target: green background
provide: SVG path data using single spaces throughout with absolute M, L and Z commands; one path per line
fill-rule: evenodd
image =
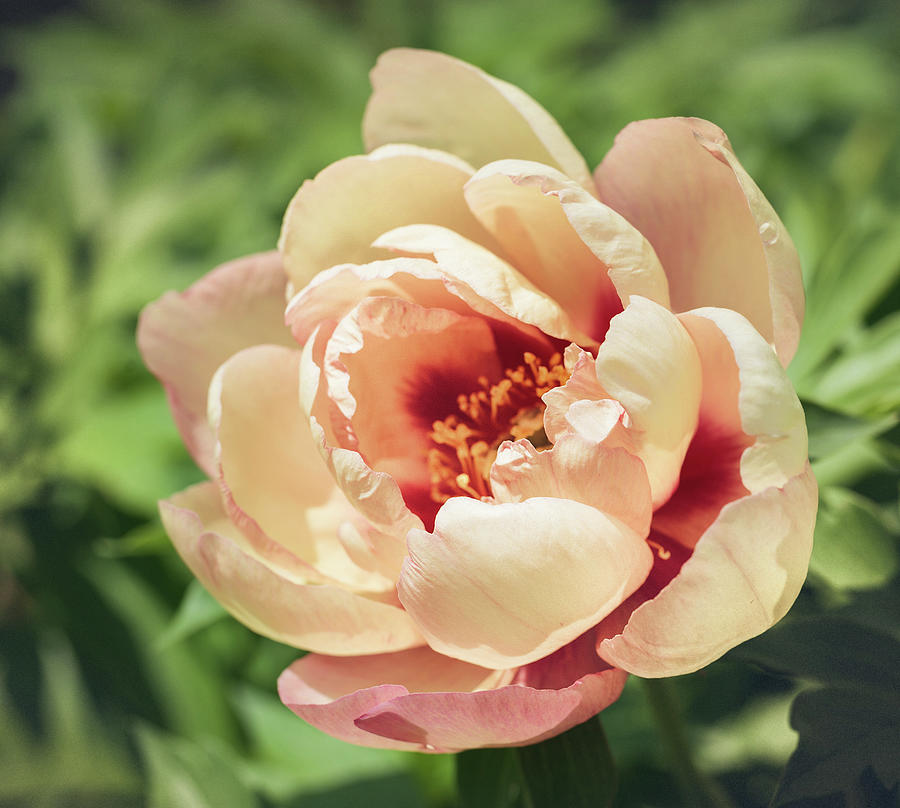
M 809 301 L 803 341 L 790 373 L 808 410 L 812 454 L 822 497 L 810 578 L 791 616 L 776 629 L 666 689 L 685 743 L 667 746 L 647 691 L 636 678 L 601 718 L 619 772 L 618 807 L 689 805 L 685 770 L 696 764 L 738 806 L 788 805 L 827 808 L 896 805 L 900 755 L 900 595 L 898 591 L 898 415 L 900 392 L 900 14 L 891 2 L 605 2 L 345 0 L 229 0 L 189 3 L 99 0 L 49 9 L 4 6 L 0 55 L 0 806 L 120 806 L 240 808 L 255 806 L 450 806 L 501 783 L 494 805 L 515 804 L 529 787 L 501 773 L 510 753 L 475 753 L 458 795 L 452 758 L 374 751 L 338 743 L 301 723 L 276 700 L 274 679 L 298 652 L 254 635 L 225 615 L 187 573 L 158 525 L 155 501 L 200 478 L 179 441 L 157 382 L 144 370 L 133 343 L 137 312 L 166 289 L 185 287 L 219 262 L 276 244 L 282 211 L 300 183 L 337 158 L 361 151 L 359 123 L 368 93 L 367 72 L 381 50 L 396 45 L 431 47 L 459 56 L 527 90 L 553 113 L 593 167 L 629 120 L 678 114 L 706 117 L 725 128 L 739 157 L 782 216 L 801 253 Z

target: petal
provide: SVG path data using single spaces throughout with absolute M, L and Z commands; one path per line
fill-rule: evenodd
M 357 449 L 374 469 L 382 459 L 421 457 L 423 474 L 432 424 L 457 409 L 457 395 L 479 389 L 478 377 L 497 378 L 501 373 L 492 331 L 485 319 L 462 316 L 444 309 L 429 309 L 394 298 L 369 298 L 360 304 L 340 322 L 330 339 L 325 356 L 325 372 L 330 396 L 348 422 L 353 441 L 346 447 Z
M 386 655 L 348 659 L 310 655 L 294 663 L 279 679 L 279 693 L 283 702 L 299 716 L 328 733 L 348 741 L 369 746 L 436 752 L 453 752 L 471 748 L 532 743 L 557 734 L 590 717 L 619 697 L 626 675 L 594 658 L 593 664 L 554 656 L 546 659 L 547 670 L 534 670 L 517 685 L 506 685 L 512 672 L 490 671 L 436 654 L 428 648 Z
M 267 343 L 296 347 L 284 324 L 286 278 L 278 252 L 250 256 L 224 264 L 203 277 L 183 293 L 169 292 L 142 311 L 137 332 L 138 346 L 147 366 L 164 384 L 177 426 L 194 460 L 210 476 L 215 476 L 214 438 L 206 418 L 208 387 L 215 371 L 230 355 L 246 347 Z
M 493 242 L 465 205 L 461 190 L 473 171 L 466 164 L 449 154 L 410 146 L 393 146 L 380 149 L 368 155 L 350 157 L 334 163 L 303 184 L 290 203 L 284 218 L 279 246 L 287 273 L 295 291 L 301 289 L 321 270 L 343 263 L 363 263 L 383 256 L 371 243 L 379 234 L 398 226 L 414 223 L 442 224 L 477 242 L 492 246 Z
M 535 326 L 550 336 L 587 345 L 593 344 L 593 340 L 577 329 L 567 312 L 553 299 L 536 287 L 522 274 L 490 251 L 445 228 L 431 225 L 412 225 L 396 229 L 380 236 L 374 245 L 417 255 L 432 255 L 444 275 L 447 288 L 467 302 L 477 311 L 490 315 L 494 306 L 514 321 Z
M 718 374 L 726 363 L 737 369 L 739 392 L 737 400 L 741 431 L 752 439 L 752 445 L 742 454 L 740 464 L 741 478 L 745 486 L 753 493 L 772 486 L 781 486 L 790 478 L 801 474 L 807 462 L 808 446 L 807 431 L 803 410 L 791 383 L 770 347 L 748 321 L 737 312 L 713 308 L 696 309 L 681 317 L 702 355 L 718 354 L 720 358 L 713 360 L 719 369 L 706 386 L 713 386 L 718 392 L 715 400 L 721 400 L 726 376 Z M 732 405 L 726 402 L 713 405 L 721 409 Z
M 776 345 L 782 363 L 786 365 L 796 348 L 803 308 L 803 296 L 798 257 L 780 221 L 734 157 L 723 131 L 703 120 L 670 118 L 635 122 L 624 129 L 595 173 L 600 199 L 623 215 L 650 240 L 667 273 L 673 310 L 682 311 L 701 306 L 715 306 L 740 311 L 769 342 Z
M 359 568 L 346 553 L 337 537 L 344 523 L 357 517 L 331 477 L 311 433 L 307 418 L 300 408 L 298 374 L 300 351 L 274 346 L 254 346 L 236 354 L 219 369 L 210 388 L 211 421 L 216 431 L 221 480 L 231 518 L 241 526 L 260 554 L 285 558 L 270 546 L 273 541 L 333 581 L 359 591 L 392 591 L 393 581 Z
M 725 651 L 762 632 L 782 618 L 796 598 L 807 574 L 817 503 L 817 487 L 809 467 L 780 488 L 769 488 L 726 505 L 718 518 L 697 543 L 693 553 L 669 585 L 633 612 L 622 635 L 601 641 L 597 652 L 610 663 L 642 677 L 670 676 L 693 672 L 721 656 Z
M 202 483 L 160 503 L 162 523 L 183 560 L 213 596 L 238 619 L 256 632 L 289 645 L 337 655 L 380 653 L 412 647 L 421 644 L 421 638 L 413 623 L 401 608 L 329 585 L 303 585 L 283 576 L 241 548 L 242 539 L 223 511 L 219 494 L 214 483 Z
M 385 143 L 412 143 L 453 153 L 477 167 L 501 158 L 516 158 L 537 161 L 557 168 L 593 193 L 593 183 L 584 160 L 550 114 L 519 88 L 490 76 L 474 66 L 440 53 L 402 48 L 388 51 L 380 56 L 370 76 L 374 91 L 366 109 L 363 126 L 364 140 L 368 151 Z
M 652 301 L 634 296 L 625 311 L 613 318 L 606 339 L 599 349 L 596 360 L 597 379 L 609 396 L 619 401 L 630 417 L 637 454 L 644 460 L 651 485 L 654 507 L 658 507 L 670 497 L 678 482 L 681 465 L 697 424 L 701 389 L 701 369 L 696 349 L 688 333 L 672 313 Z
M 569 178 L 548 166 L 520 160 L 502 160 L 482 167 L 465 186 L 466 199 L 474 214 L 508 254 L 513 264 L 533 283 L 557 301 L 572 317 L 578 326 L 596 339 L 602 339 L 612 316 L 619 312 L 633 294 L 638 294 L 668 306 L 667 281 L 661 264 L 646 239 L 620 215 L 597 200 Z
M 653 558 L 642 537 L 624 524 L 587 505 L 570 500 L 538 497 L 515 503 L 499 504 L 465 498 L 449 499 L 438 512 L 433 535 L 420 530 L 411 530 L 407 537 L 409 553 L 397 586 L 400 600 L 422 630 L 432 648 L 449 656 L 494 669 L 512 667 L 539 659 L 574 639 L 609 613 L 643 582 Z
M 516 502 L 533 497 L 555 497 L 574 500 L 591 506 L 629 526 L 637 535 L 647 536 L 652 515 L 649 483 L 643 463 L 636 456 L 612 443 L 586 439 L 581 434 L 569 433 L 560 437 L 551 449 L 539 452 L 526 440 L 501 443 L 491 471 L 491 487 L 494 498 L 500 502 Z
M 573 344 L 565 350 L 565 365 L 571 374 L 565 385 L 552 389 L 543 395 L 542 399 L 546 407 L 544 414 L 544 429 L 551 442 L 555 442 L 561 434 L 572 429 L 572 425 L 568 420 L 568 413 L 573 404 L 580 401 L 594 401 L 606 399 L 606 392 L 597 379 L 595 361 L 592 355 Z

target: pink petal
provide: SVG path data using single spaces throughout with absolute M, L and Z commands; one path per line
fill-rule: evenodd
M 299 716 L 331 735 L 362 745 L 433 752 L 451 752 L 484 746 L 522 745 L 556 735 L 592 716 L 617 698 L 625 682 L 625 673 L 609 668 L 590 651 L 590 657 L 568 648 L 520 672 L 521 684 L 507 685 L 512 672 L 491 671 L 444 657 L 426 648 L 375 657 L 348 659 L 310 655 L 294 663 L 278 680 L 281 699 Z
M 285 215 L 279 246 L 294 292 L 301 289 L 320 271 L 342 263 L 362 263 L 383 257 L 383 253 L 370 245 L 377 236 L 397 226 L 414 223 L 431 223 L 444 225 L 477 242 L 492 246 L 493 242 L 465 205 L 461 190 L 473 170 L 450 154 L 404 145 L 385 147 L 365 156 L 350 157 L 334 163 L 303 184 L 291 202 Z
M 491 471 L 492 494 L 498 502 L 517 502 L 534 497 L 555 497 L 574 500 L 593 507 L 625 524 L 640 536 L 647 536 L 652 515 L 649 483 L 643 463 L 630 452 L 601 441 L 589 440 L 577 433 L 566 433 L 549 450 L 538 451 L 526 440 L 501 444 Z
M 565 365 L 571 376 L 563 386 L 552 389 L 543 395 L 542 399 L 546 407 L 544 414 L 544 429 L 549 439 L 554 443 L 562 433 L 572 430 L 572 426 L 568 420 L 568 413 L 573 404 L 580 401 L 595 401 L 606 399 L 607 394 L 597 379 L 595 361 L 592 355 L 573 344 L 565 350 Z
M 697 424 L 701 390 L 701 368 L 696 349 L 688 333 L 671 312 L 652 301 L 634 295 L 625 311 L 613 318 L 606 339 L 599 349 L 596 360 L 596 377 L 608 396 L 620 402 L 630 417 L 636 451 L 646 465 L 652 491 L 654 507 L 658 507 L 669 498 L 677 485 L 682 462 Z
M 267 343 L 296 347 L 284 324 L 285 292 L 286 279 L 279 254 L 272 252 L 245 257 L 223 265 L 203 277 L 183 293 L 170 292 L 145 308 L 141 315 L 137 333 L 138 346 L 148 367 L 164 385 L 177 426 L 194 460 L 209 476 L 215 476 L 214 439 L 206 418 L 208 387 L 215 371 L 230 355 L 246 347 Z
M 739 310 L 770 343 L 774 343 L 785 366 L 795 351 L 804 307 L 798 256 L 777 216 L 736 160 L 722 130 L 703 120 L 670 118 L 635 122 L 624 129 L 595 173 L 600 199 L 623 215 L 650 240 L 666 271 L 674 311 L 683 311 L 704 305 Z
M 413 143 L 453 153 L 477 167 L 498 159 L 515 158 L 540 162 L 557 168 L 593 193 L 593 183 L 584 160 L 551 115 L 523 91 L 514 86 L 490 76 L 473 66 L 440 53 L 402 48 L 382 53 L 371 75 L 374 91 L 366 110 L 363 126 L 365 143 L 368 150 L 387 143 Z
M 667 281 L 661 265 L 647 240 L 619 214 L 597 200 L 569 178 L 548 166 L 519 160 L 501 160 L 481 168 L 465 186 L 466 200 L 476 217 L 497 240 L 523 275 L 558 302 L 572 317 L 578 326 L 597 340 L 602 339 L 612 316 L 620 312 L 632 294 L 638 294 L 668 306 Z
M 587 505 L 567 499 L 536 497 L 521 502 L 498 504 L 466 498 L 451 498 L 438 512 L 433 535 L 420 530 L 411 530 L 407 537 L 409 553 L 397 586 L 400 600 L 422 630 L 432 648 L 444 654 L 486 667 L 507 668 L 531 662 L 557 650 L 605 617 L 642 583 L 652 564 L 652 555 L 642 538 L 629 527 Z
M 159 505 L 163 524 L 182 558 L 211 594 L 238 619 L 256 632 L 289 645 L 340 655 L 379 653 L 412 647 L 421 643 L 420 635 L 406 613 L 395 605 L 359 595 L 331 585 L 307 585 L 281 574 L 242 547 L 245 542 L 223 511 L 219 494 L 214 483 L 203 483 L 186 490 Z
M 643 677 L 671 676 L 692 672 L 708 664 L 736 645 L 766 630 L 783 616 L 794 601 L 806 577 L 817 504 L 817 486 L 809 468 L 780 488 L 772 487 L 726 505 L 713 525 L 706 531 L 676 577 L 657 596 L 635 609 L 621 635 L 601 641 L 597 651 L 611 664 Z

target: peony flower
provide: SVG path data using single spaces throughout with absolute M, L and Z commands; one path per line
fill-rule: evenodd
M 298 716 L 340 739 L 371 746 L 441 752 L 539 742 L 591 717 L 617 699 L 628 673 L 654 678 L 695 671 L 782 618 L 805 580 L 817 500 L 802 409 L 783 369 L 795 350 L 804 306 L 797 254 L 777 216 L 737 160 L 722 130 L 701 119 L 645 120 L 626 126 L 594 174 L 549 114 L 521 91 L 447 55 L 404 49 L 383 54 L 372 74 L 374 90 L 363 121 L 367 154 L 340 160 L 301 186 L 286 213 L 278 251 L 227 263 L 181 294 L 169 293 L 144 311 L 137 336 L 146 363 L 162 382 L 185 445 L 210 479 L 161 503 L 162 522 L 188 567 L 232 614 L 258 633 L 311 652 L 289 667 L 278 682 L 281 698 Z

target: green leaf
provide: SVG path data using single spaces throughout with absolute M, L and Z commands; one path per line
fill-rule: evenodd
M 560 805 L 569 808 L 600 808 L 611 805 L 615 794 L 617 779 L 615 767 L 599 718 L 593 718 L 561 735 L 534 745 L 510 749 L 468 751 L 457 756 L 457 780 L 463 808 L 555 808 Z
M 895 692 L 874 692 L 853 687 L 841 687 L 807 691 L 798 696 L 792 709 L 791 722 L 800 735 L 800 741 L 786 768 L 773 803 L 777 807 L 791 805 L 800 800 L 802 805 L 814 798 L 843 793 L 847 798 L 841 805 L 892 808 L 896 805 L 897 788 L 900 781 L 900 745 L 897 740 L 900 723 L 900 696 Z M 880 784 L 882 791 L 893 791 L 893 800 L 889 794 L 883 795 L 883 801 L 858 801 L 867 778 L 877 778 L 875 785 L 869 785 L 870 791 Z
M 165 630 L 159 637 L 156 644 L 159 650 L 163 650 L 170 645 L 177 643 L 198 631 L 218 621 L 227 615 L 226 610 L 207 591 L 198 580 L 192 580 L 189 585 L 174 617 Z
M 814 460 L 827 457 L 845 448 L 850 444 L 881 435 L 897 423 L 897 416 L 893 414 L 877 419 L 866 419 L 846 414 L 807 400 L 803 404 L 809 436 L 809 456 Z
M 820 491 L 820 505 L 815 530 L 815 537 L 810 569 L 812 575 L 838 589 L 871 589 L 885 584 L 895 575 L 900 565 L 896 538 L 882 513 L 874 502 L 850 490 L 834 487 L 823 487 Z
M 234 774 L 234 762 L 211 748 L 206 748 L 183 739 L 169 737 L 147 726 L 142 726 L 136 732 L 148 775 L 148 808 L 256 808 L 258 803 L 254 795 Z

